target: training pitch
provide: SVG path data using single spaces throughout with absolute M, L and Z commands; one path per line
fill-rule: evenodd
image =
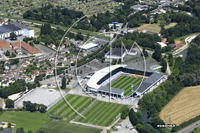
M 76 112 L 71 109 L 65 101 L 66 100 L 62 99 L 61 100 L 48 110 L 47 113 L 55 115 L 63 116 L 69 118 L 73 118 L 78 115 Z M 84 110 L 87 106 L 89 106 L 90 103 L 91 105 L 91 98 L 87 97 L 80 96 L 67 94 L 65 98 L 66 98 L 66 99 L 72 107 L 78 111 L 79 113 Z M 94 100 L 93 98 L 92 100 Z
M 51 121 L 46 124 L 37 132 L 35 133 L 38 133 L 42 131 L 45 133 L 100 133 L 101 131 L 101 129 L 99 129 L 88 127 L 78 125 L 67 123 L 64 121 L 63 120 L 59 121 L 51 120 L 53 121 Z
M 195 117 L 199 115 L 200 115 L 200 103 L 199 105 L 200 97 L 200 86 L 195 86 L 193 87 L 188 87 L 184 89 L 173 99 L 169 102 L 161 112 L 160 114 L 160 118 L 166 123 L 164 124 L 174 124 L 178 125 Z
M 34 133 L 35 132 L 38 130 L 46 123 L 51 119 L 46 117 L 49 115 L 43 113 L 25 112 L 3 112 L 3 113 L 0 117 L 0 121 L 13 123 L 17 125 L 15 126 L 17 127 L 13 128 L 14 133 L 15 133 L 17 128 L 23 127 L 23 128 L 26 133 L 30 130 Z
M 140 84 L 142 80 L 141 78 L 137 78 L 128 76 L 122 76 L 120 77 L 111 83 L 111 86 L 111 87 L 125 90 L 124 95 L 125 96 L 131 95 L 132 93 L 132 89 L 133 89 Z M 132 83 L 134 85 L 133 88 L 131 87 Z M 109 87 L 110 85 L 110 84 L 108 85 Z
M 86 117 L 85 119 L 81 117 L 78 117 L 75 121 L 86 123 L 88 123 L 103 126 L 108 126 L 113 122 L 116 120 L 116 116 L 118 116 L 123 110 L 126 106 L 125 105 L 121 105 L 117 104 L 104 102 L 97 101 L 92 105 L 85 111 L 84 111 L 82 115 Z

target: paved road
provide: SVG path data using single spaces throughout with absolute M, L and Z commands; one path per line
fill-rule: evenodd
M 171 74 L 170 68 L 168 62 L 167 63 L 167 71 L 166 71 L 168 75 L 172 75 Z
M 189 47 L 189 43 L 198 35 L 192 35 L 194 36 L 190 36 L 185 39 L 185 43 L 186 43 L 184 46 L 177 50 L 173 52 L 173 55 L 177 55 L 178 54 Z
M 179 131 L 178 133 L 187 133 L 191 131 L 197 127 L 200 126 L 200 121 L 197 121 L 197 122 Z
M 21 66 L 23 62 L 23 59 L 19 59 L 19 62 L 18 67 L 16 71 L 15 77 L 16 81 L 19 77 L 20 71 Z
M 129 117 L 128 117 L 120 123 L 122 126 L 120 126 L 118 131 L 115 133 L 138 133 L 136 129 L 131 130 L 130 127 L 132 127 L 132 125 L 129 119 Z

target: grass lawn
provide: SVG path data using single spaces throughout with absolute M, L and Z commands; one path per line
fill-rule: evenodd
M 173 27 L 178 23 L 171 23 L 168 25 L 164 26 L 166 30 L 167 29 Z
M 77 117 L 77 113 L 72 110 L 65 101 L 63 98 L 62 100 L 61 100 L 48 110 L 47 113 L 55 115 L 57 115 L 57 111 L 58 111 L 58 115 L 61 116 L 67 117 L 71 119 L 75 117 L 76 115 Z M 85 109 L 83 108 L 86 108 L 91 102 L 91 98 L 87 97 L 79 96 L 75 95 L 71 95 L 67 94 L 65 98 L 66 98 L 66 99 L 74 109 L 76 109 L 79 113 Z
M 132 89 L 131 84 L 135 85 L 133 87 L 133 88 L 140 84 L 142 80 L 143 79 L 132 77 L 126 76 L 122 76 L 120 77 L 111 83 L 111 87 L 125 90 L 124 95 L 127 96 L 132 94 Z M 110 86 L 109 84 L 108 86 Z
M 83 116 L 87 117 L 85 118 L 79 117 L 75 120 L 77 121 L 85 123 L 95 124 L 96 125 L 107 126 L 111 125 L 112 122 L 114 122 L 115 118 L 121 113 L 126 106 L 127 105 L 123 105 L 117 104 L 104 102 L 98 101 L 96 101 L 93 105 L 88 108 L 84 113 L 83 111 Z
M 131 57 L 124 62 L 128 62 L 139 58 L 141 57 Z
M 156 24 L 144 24 L 139 27 L 135 28 L 134 29 L 134 30 L 138 29 L 139 30 L 145 30 L 153 32 L 158 33 L 160 32 L 161 28 L 158 23 Z M 165 30 L 166 29 L 170 28 L 176 25 L 178 23 L 170 23 L 170 24 L 165 26 Z
M 101 129 L 91 128 L 83 126 L 67 123 L 64 121 L 63 120 L 59 121 L 51 120 L 53 121 L 51 121 L 43 126 L 37 133 L 40 133 L 38 132 L 43 131 L 45 133 L 100 133 L 101 131 Z
M 35 132 L 38 130 L 46 123 L 51 119 L 46 117 L 48 116 L 47 114 L 39 113 L 23 112 L 4 112 L 0 117 L 0 121 L 8 122 L 13 123 L 17 124 L 16 125 L 16 126 L 13 130 L 15 133 L 17 128 L 23 127 L 24 131 L 27 132 L 30 130 L 34 133 Z

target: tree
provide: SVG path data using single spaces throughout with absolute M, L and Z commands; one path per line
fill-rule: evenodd
M 124 119 L 128 116 L 129 112 L 129 108 L 127 107 L 122 111 L 121 115 L 121 119 Z
M 129 119 L 132 124 L 133 125 L 137 125 L 138 123 L 138 119 L 136 115 L 136 114 L 132 108 L 129 113 Z
M 157 47 L 154 52 L 152 56 L 156 61 L 160 62 L 161 61 L 161 57 L 162 57 L 160 48 Z
M 10 53 L 7 49 L 6 54 L 6 56 L 10 56 Z
M 15 33 L 13 32 L 9 34 L 11 35 L 10 36 L 11 40 L 16 40 L 17 38 Z
M 7 99 L 6 102 L 6 108 L 14 108 L 14 101 L 10 99 Z
M 161 62 L 162 67 L 161 70 L 164 74 L 165 73 L 167 69 L 167 62 L 163 59 Z
M 8 128 L 12 127 L 11 126 L 11 123 L 8 123 Z
M 61 88 L 64 89 L 66 88 L 66 78 L 64 76 L 62 80 L 62 84 Z

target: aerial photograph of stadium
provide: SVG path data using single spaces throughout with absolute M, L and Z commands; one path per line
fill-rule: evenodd
M 200 0 L 194 0 L 83 0 L 0 0 L 0 36 L 0 133 L 200 133 L 200 25 Z

